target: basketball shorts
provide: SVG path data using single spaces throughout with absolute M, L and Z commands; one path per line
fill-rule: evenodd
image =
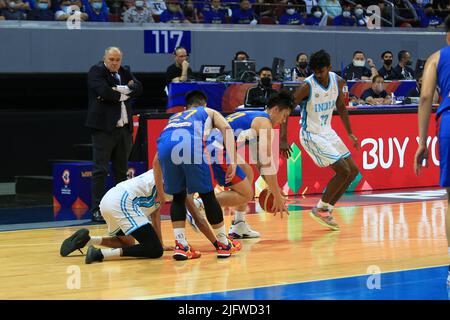
M 300 142 L 306 151 L 316 164 L 318 167 L 326 167 L 331 165 L 341 159 L 345 159 L 351 155 L 347 147 L 336 133 L 334 130 L 318 134 L 309 132 L 302 129 L 300 131 Z
M 114 187 L 107 192 L 100 202 L 100 211 L 106 222 L 108 227 L 109 236 L 115 236 L 119 235 L 121 230 L 125 235 L 129 235 L 142 226 L 151 222 L 147 215 L 159 208 L 159 203 L 156 202 L 155 205 L 149 208 L 145 208 L 146 215 L 139 206 L 138 203 L 137 198 L 131 195 L 123 187 Z
M 445 187 L 450 187 L 450 110 L 445 110 L 438 119 L 437 124 L 437 133 L 439 144 L 439 149 L 440 171 L 440 186 Z

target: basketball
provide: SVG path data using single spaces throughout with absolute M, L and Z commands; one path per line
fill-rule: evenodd
M 267 188 L 264 188 L 259 195 L 259 203 L 262 209 L 269 213 L 273 212 L 271 211 L 274 201 L 274 196 L 271 191 Z

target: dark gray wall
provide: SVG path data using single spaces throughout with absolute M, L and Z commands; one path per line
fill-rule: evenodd
M 390 28 L 371 31 L 365 28 L 305 27 L 257 26 L 235 26 L 231 25 L 221 26 L 145 24 L 131 27 L 121 23 L 83 23 L 80 30 L 67 30 L 65 23 L 57 22 L 43 23 L 2 21 L 0 25 L 0 38 L 2 42 L 0 53 L 0 73 L 21 73 L 25 72 L 48 73 L 69 73 L 86 72 L 91 65 L 102 59 L 104 49 L 109 46 L 119 46 L 124 52 L 124 64 L 129 64 L 134 72 L 164 72 L 173 61 L 172 54 L 144 54 L 144 30 L 191 30 L 192 55 L 190 59 L 193 70 L 197 72 L 202 64 L 226 64 L 230 69 L 230 61 L 237 50 L 245 50 L 256 60 L 258 68 L 268 64 L 270 67 L 274 56 L 285 59 L 291 67 L 298 52 L 304 51 L 309 53 L 322 49 L 331 52 L 334 70 L 339 70 L 342 61 L 345 65 L 351 62 L 352 53 L 356 50 L 363 50 L 380 66 L 380 53 L 387 49 L 395 53 L 404 48 L 412 53 L 413 59 L 424 58 L 445 45 L 444 32 L 428 31 L 421 29 L 398 29 L 394 31 Z

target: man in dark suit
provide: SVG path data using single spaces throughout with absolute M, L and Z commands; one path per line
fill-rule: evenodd
M 105 50 L 104 61 L 92 66 L 88 74 L 88 94 L 89 102 L 86 126 L 92 129 L 93 156 L 92 191 L 92 220 L 98 222 L 104 222 L 99 207 L 100 202 L 105 193 L 105 186 L 110 160 L 112 163 L 112 169 L 116 184 L 127 179 L 128 161 L 132 146 L 132 111 L 130 99 L 139 96 L 142 92 L 142 85 L 129 70 L 121 66 L 122 60 L 122 53 L 119 48 L 111 47 Z

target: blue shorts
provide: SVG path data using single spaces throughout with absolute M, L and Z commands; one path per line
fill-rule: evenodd
M 440 171 L 440 186 L 445 187 L 450 187 L 450 110 L 445 110 L 438 119 L 437 124 L 437 129 L 439 145 Z
M 234 177 L 229 183 L 225 183 L 226 174 L 227 170 L 227 165 L 225 164 L 213 164 L 212 166 L 215 180 L 220 186 L 231 187 L 229 186 L 235 185 L 241 182 L 246 179 L 246 175 L 242 169 L 238 166 L 237 165 L 236 172 L 236 173 Z

